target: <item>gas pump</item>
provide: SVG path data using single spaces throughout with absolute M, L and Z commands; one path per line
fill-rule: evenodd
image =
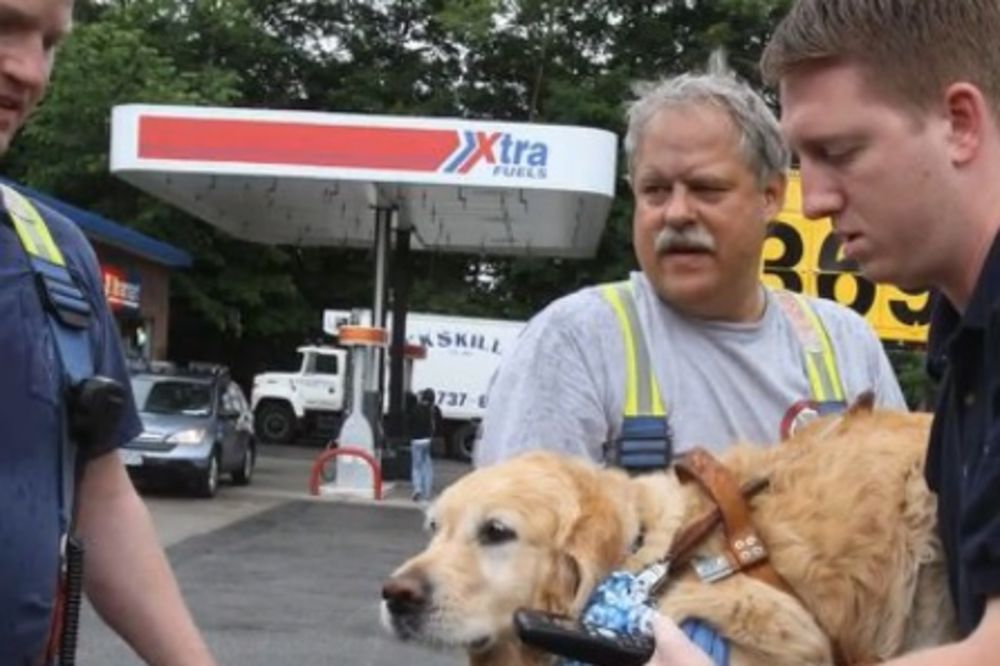
M 351 449 L 364 455 L 336 456 L 335 482 L 324 487 L 324 491 L 340 491 L 368 496 L 384 479 L 408 479 L 411 465 L 407 447 L 386 447 L 380 442 L 382 393 L 366 391 L 371 377 L 380 375 L 378 350 L 387 346 L 388 334 L 383 328 L 351 324 L 338 327 L 339 344 L 349 349 L 349 359 L 346 377 L 348 400 L 345 406 L 346 416 L 337 439 L 338 447 Z M 404 392 L 412 392 L 413 362 L 426 357 L 426 347 L 407 343 L 404 347 L 404 359 L 402 383 Z
M 348 388 L 350 398 L 346 408 L 347 414 L 337 438 L 339 445 L 359 450 L 378 462 L 380 457 L 377 451 L 375 434 L 380 414 L 379 399 L 365 401 L 365 388 L 373 374 L 378 377 L 379 371 L 376 366 L 377 350 L 386 346 L 388 339 L 387 331 L 383 328 L 357 325 L 344 325 L 337 330 L 340 344 L 349 349 Z M 363 494 L 369 494 L 375 486 L 377 470 L 358 457 L 343 456 L 336 458 L 336 485 L 338 489 Z M 375 410 L 365 409 L 366 403 L 375 402 Z

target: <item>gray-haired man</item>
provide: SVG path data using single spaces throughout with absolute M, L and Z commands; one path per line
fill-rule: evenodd
M 776 119 L 761 98 L 715 59 L 708 73 L 683 75 L 642 87 L 628 111 L 628 131 L 625 142 L 631 188 L 634 196 L 633 241 L 641 272 L 632 273 L 626 283 L 587 288 L 555 301 L 532 320 L 502 364 L 492 389 L 475 463 L 484 466 L 530 449 L 549 448 L 638 469 L 656 466 L 697 444 L 719 452 L 737 439 L 762 444 L 777 442 L 805 404 L 818 411 L 838 408 L 866 389 L 874 389 L 880 405 L 904 408 L 903 398 L 883 350 L 870 327 L 858 314 L 833 302 L 771 291 L 761 284 L 761 257 L 769 223 L 782 208 L 789 156 Z

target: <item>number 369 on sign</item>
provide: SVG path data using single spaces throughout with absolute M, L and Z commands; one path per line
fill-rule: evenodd
M 856 265 L 845 260 L 841 254 L 839 240 L 834 233 L 829 219 L 813 221 L 805 218 L 801 211 L 801 192 L 798 173 L 791 172 L 784 208 L 772 225 L 764 250 L 763 278 L 766 285 L 830 299 L 852 308 L 869 321 L 882 340 L 921 345 L 926 343 L 931 305 L 928 292 L 903 290 L 889 285 L 877 285 L 858 274 Z

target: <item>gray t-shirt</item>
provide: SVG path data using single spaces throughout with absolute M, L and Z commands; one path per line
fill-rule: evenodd
M 643 273 L 631 274 L 637 310 L 674 436 L 674 451 L 679 453 L 698 445 L 719 453 L 736 440 L 767 445 L 780 441 L 780 424 L 794 405 L 812 397 L 797 333 L 769 291 L 762 319 L 748 324 L 712 322 L 685 317 L 659 299 Z M 506 354 L 491 389 L 481 439 L 476 448 L 475 465 L 484 467 L 527 450 L 544 448 L 602 460 L 604 443 L 616 438 L 622 426 L 625 383 L 624 345 L 616 315 L 597 287 L 589 287 L 554 301 L 530 321 L 513 348 Z M 903 396 L 882 346 L 867 322 L 852 310 L 829 300 L 810 298 L 810 303 L 824 325 L 832 343 L 839 373 L 848 402 L 867 389 L 874 389 L 879 406 L 906 409 Z

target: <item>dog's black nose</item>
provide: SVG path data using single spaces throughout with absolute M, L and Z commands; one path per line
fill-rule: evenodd
M 417 614 L 426 607 L 430 594 L 430 585 L 424 577 L 411 574 L 406 574 L 399 576 L 394 576 L 384 583 L 382 590 L 382 598 L 386 601 L 388 609 L 393 615 L 399 616 Z

